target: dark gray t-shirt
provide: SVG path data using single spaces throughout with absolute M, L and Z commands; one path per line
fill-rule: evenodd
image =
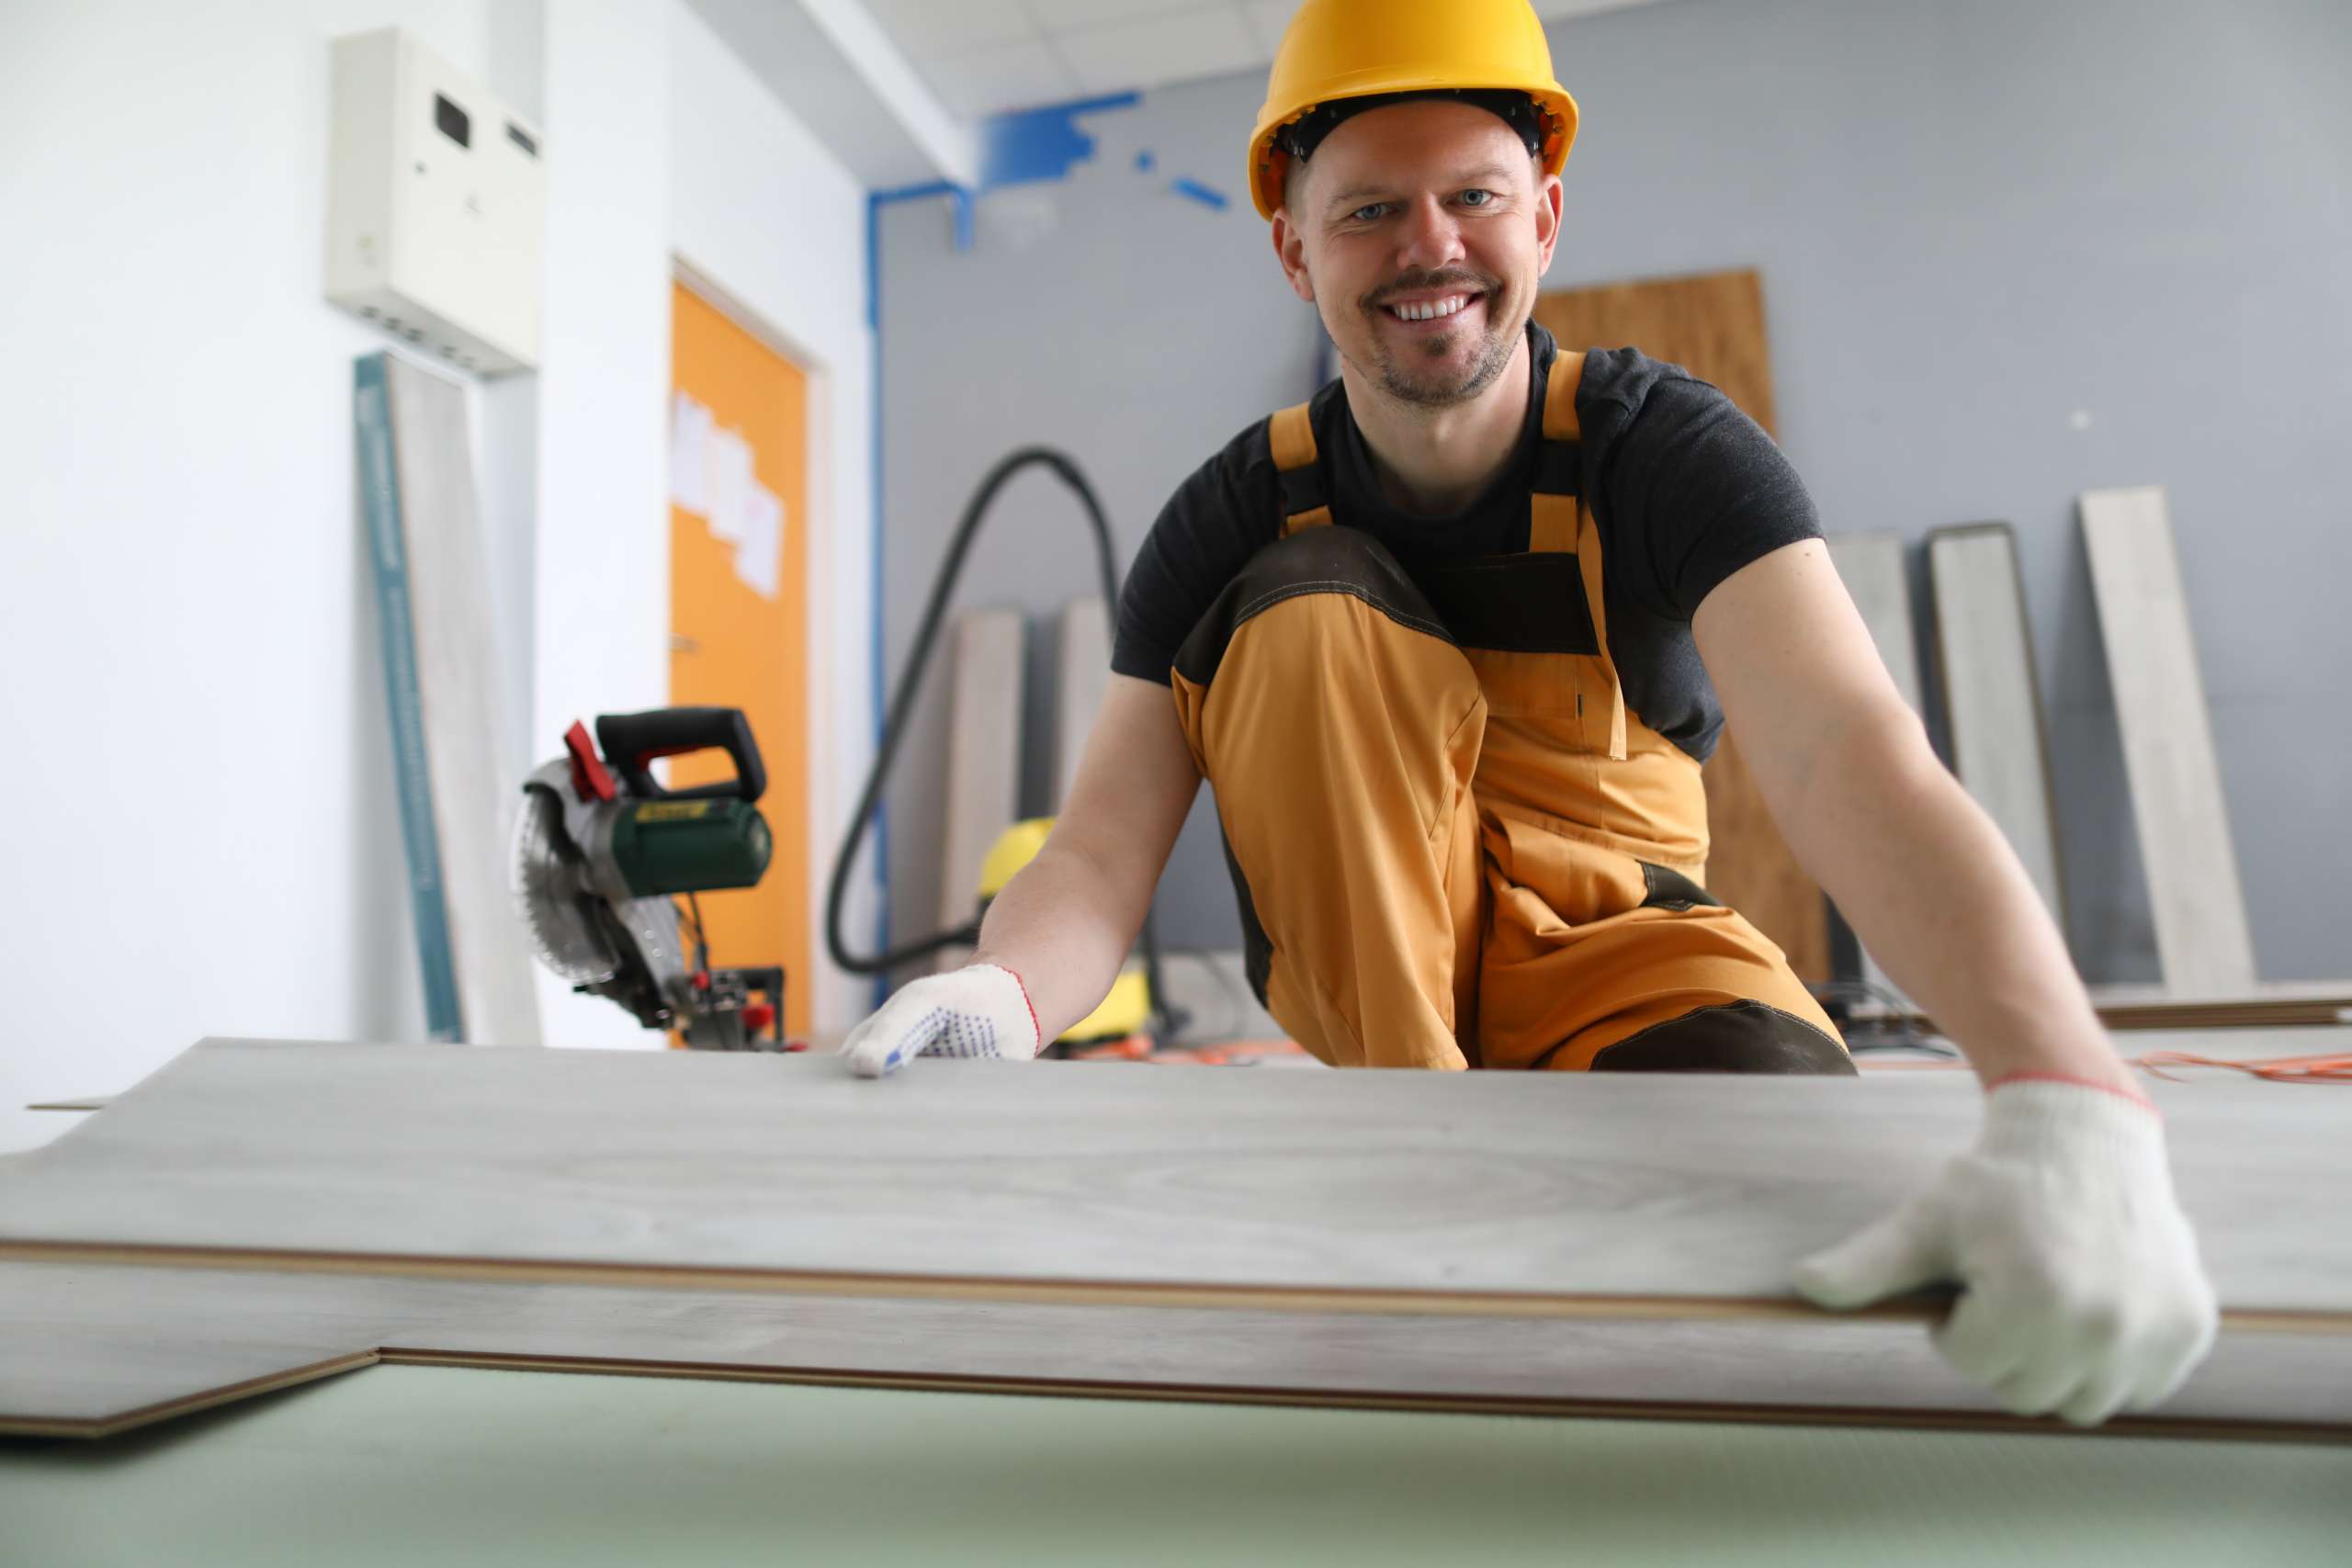
M 1600 534 L 1608 640 L 1632 712 L 1700 761 L 1711 755 L 1722 726 L 1721 708 L 1690 636 L 1690 618 L 1710 592 L 1733 572 L 1787 544 L 1821 536 L 1815 505 L 1775 443 L 1716 387 L 1629 348 L 1588 352 L 1577 393 L 1580 485 Z M 1281 489 L 1262 418 L 1248 427 L 1183 481 L 1163 509 L 1130 569 L 1120 599 L 1113 657 L 1114 672 L 1167 683 L 1178 647 L 1253 553 L 1279 537 L 1283 519 Z M 1334 523 L 1364 530 L 1388 547 L 1410 576 L 1438 561 L 1525 552 L 1529 545 L 1531 489 L 1541 459 L 1543 403 L 1555 347 L 1548 332 L 1529 324 L 1533 370 L 1522 436 L 1509 464 L 1487 491 L 1457 516 L 1434 520 L 1402 513 L 1385 498 L 1340 379 L 1322 388 L 1309 408 Z

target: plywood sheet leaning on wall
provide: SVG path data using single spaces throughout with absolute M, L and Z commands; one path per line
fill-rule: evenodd
M 998 838 L 1017 818 L 1023 721 L 1024 620 L 1017 609 L 969 611 L 960 617 L 955 629 L 950 726 L 938 914 L 942 931 L 962 925 L 973 919 L 982 865 Z M 939 954 L 938 968 L 955 968 L 969 959 L 968 948 L 950 947 Z
M 1954 773 L 2003 832 L 2062 930 L 2064 924 L 2064 892 L 2039 688 L 2012 530 L 2007 523 L 1991 523 L 1937 529 L 1928 538 L 1942 694 Z
M 395 757 L 430 1025 L 437 1038 L 481 1043 L 536 1044 L 540 1037 L 529 947 L 506 883 L 510 830 L 520 798 L 497 705 L 495 640 L 476 500 L 466 387 L 388 352 L 357 360 L 355 390 L 362 516 L 377 585 Z
M 1723 390 L 1769 434 L 1774 430 L 1775 415 L 1760 276 L 1751 269 L 1692 276 L 1642 280 L 1546 293 L 1538 301 L 1534 316 L 1566 349 L 1634 346 L 1653 358 L 1677 364 Z M 1705 771 L 1712 849 L 1706 881 L 1711 891 L 1741 912 L 1784 950 L 1796 975 L 1812 983 L 1828 979 L 1831 969 L 1824 894 L 1789 850 L 1728 730 Z
M 1898 692 L 1916 715 L 1922 710 L 1921 691 L 1915 629 L 1904 540 L 1901 535 L 1891 531 L 1829 536 L 1826 542 L 1831 558 Z M 1906 1010 L 1909 1005 L 1863 944 L 1863 979 Z
M 2250 932 L 2173 532 L 2162 487 L 2084 492 L 2079 502 L 2165 981 L 2171 992 L 2186 998 L 2239 995 L 2253 990 L 2256 978 Z

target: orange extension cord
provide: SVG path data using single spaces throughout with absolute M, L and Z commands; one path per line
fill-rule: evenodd
M 2176 1052 L 2154 1052 L 2126 1060 L 2158 1077 L 2179 1082 L 2163 1069 L 2168 1066 L 2218 1067 L 2240 1071 L 2268 1081 L 2290 1083 L 2352 1083 L 2352 1054 L 2323 1055 L 2239 1060 L 2222 1059 Z

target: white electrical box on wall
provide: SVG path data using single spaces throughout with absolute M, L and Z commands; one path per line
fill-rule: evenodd
M 507 106 L 397 28 L 338 39 L 334 43 L 326 298 L 458 367 L 492 375 L 537 365 L 545 182 L 541 133 Z

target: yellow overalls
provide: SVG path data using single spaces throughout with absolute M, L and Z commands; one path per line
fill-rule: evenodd
M 1284 489 L 1284 536 L 1255 555 L 1184 642 L 1171 673 L 1175 704 L 1196 765 L 1214 786 L 1243 921 L 1251 983 L 1274 1018 L 1314 1054 L 1337 1066 L 1852 1072 L 1832 1024 L 1768 938 L 1702 890 L 1709 836 L 1700 763 L 1629 712 L 1608 649 L 1600 535 L 1576 483 L 1580 354 L 1560 353 L 1548 379 L 1529 553 L 1449 563 L 1414 580 L 1371 535 L 1330 524 L 1306 405 L 1272 415 L 1269 438 Z

